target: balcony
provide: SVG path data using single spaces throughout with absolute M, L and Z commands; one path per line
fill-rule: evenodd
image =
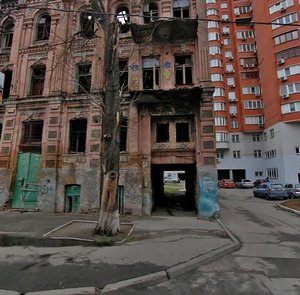
M 149 36 L 151 36 L 151 42 L 173 42 L 177 40 L 195 40 L 197 37 L 198 20 L 190 19 L 175 18 L 167 21 L 156 21 L 145 24 L 131 24 L 130 26 L 132 34 L 133 39 L 135 43 L 140 44 L 148 40 L 149 42 Z
M 229 142 L 227 141 L 224 141 L 220 142 L 216 142 L 216 149 L 219 150 L 224 150 L 229 149 Z

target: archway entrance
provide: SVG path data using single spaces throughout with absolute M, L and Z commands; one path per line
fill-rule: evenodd
M 152 190 L 154 205 L 152 214 L 155 215 L 188 216 L 196 214 L 195 192 L 196 174 L 196 166 L 192 164 L 153 164 L 151 168 L 152 174 Z

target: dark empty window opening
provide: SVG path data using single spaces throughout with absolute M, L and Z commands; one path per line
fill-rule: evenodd
M 189 123 L 176 123 L 176 142 L 186 142 L 190 141 L 189 132 Z
M 118 21 L 119 23 L 120 33 L 127 33 L 129 30 L 129 26 L 130 20 L 129 11 L 127 7 L 125 6 L 121 6 L 123 7 L 119 7 L 116 12 Z
M 94 36 L 94 18 L 91 12 L 85 11 L 86 12 L 81 12 L 80 17 L 80 33 L 82 37 L 87 38 L 93 38 Z
M 151 2 L 151 3 L 144 4 L 144 23 L 147 23 L 155 21 L 158 19 L 158 7 L 156 3 Z
M 120 135 L 120 152 L 126 152 L 127 150 L 127 129 L 128 131 L 127 124 L 127 119 L 123 118 L 121 122 Z
M 119 81 L 119 86 L 121 90 L 127 91 L 128 89 L 128 60 L 120 60 L 119 63 L 120 76 Z
M 85 93 L 90 92 L 91 86 L 91 80 L 92 76 L 91 71 L 92 67 L 91 64 L 82 64 L 77 66 L 78 85 L 78 89 L 77 92 L 80 93 Z
M 168 142 L 169 140 L 169 124 L 167 123 L 160 123 L 156 125 L 156 142 Z
M 1 142 L 2 134 L 3 124 L 1 122 L 0 124 L 0 140 Z
M 5 48 L 11 48 L 12 44 L 14 28 L 14 23 L 10 22 L 8 22 L 8 23 L 4 25 L 3 35 L 2 47 Z
M 143 61 L 143 89 L 157 89 L 160 83 L 160 71 L 159 60 L 156 58 L 145 58 Z
M 189 18 L 189 0 L 174 0 L 173 9 L 173 16 L 177 18 Z
M 27 122 L 23 122 L 23 134 L 21 143 L 20 148 L 21 151 L 33 152 L 33 151 L 37 152 L 41 152 L 42 139 L 43 127 L 43 121 L 29 121 Z
M 48 15 L 43 15 L 39 20 L 37 26 L 37 31 L 36 40 L 48 40 L 50 35 L 51 17 Z
M 7 99 L 9 97 L 10 93 L 11 84 L 12 78 L 12 71 L 7 71 L 3 72 L 0 72 L 1 79 L 2 77 L 4 81 L 1 82 L 3 82 L 2 87 L 3 87 L 2 92 L 2 99 Z M 0 99 L 0 104 L 1 102 L 1 97 Z
M 72 153 L 84 153 L 86 148 L 86 138 L 87 124 L 87 120 L 85 119 L 76 119 L 74 120 L 70 120 L 70 141 L 69 152 Z
M 175 56 L 175 72 L 176 76 L 175 77 L 175 81 L 176 85 L 185 85 L 192 84 L 193 80 L 192 79 L 192 65 L 191 56 Z
M 46 69 L 46 67 L 42 65 L 40 66 L 36 66 L 32 67 L 32 77 L 31 82 L 30 95 L 43 95 L 45 77 Z

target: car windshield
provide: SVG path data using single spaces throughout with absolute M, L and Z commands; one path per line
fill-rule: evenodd
M 300 188 L 300 184 L 296 184 L 295 187 L 296 188 Z
M 271 184 L 271 188 L 274 189 L 282 189 L 283 187 L 283 185 L 281 184 Z

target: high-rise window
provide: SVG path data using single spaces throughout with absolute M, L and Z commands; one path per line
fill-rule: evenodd
M 174 0 L 173 3 L 173 16 L 179 18 L 189 18 L 189 9 L 190 3 L 189 5 L 189 0 Z
M 84 153 L 86 148 L 86 140 L 87 120 L 85 119 L 73 119 L 75 120 L 70 120 L 69 127 L 69 153 Z
M 186 55 L 188 56 L 175 56 L 175 81 L 176 85 L 181 85 L 192 84 L 193 79 L 192 78 L 192 60 L 190 55 Z
M 37 41 L 44 40 L 48 40 L 50 35 L 51 19 L 50 15 L 44 15 L 40 17 L 37 23 L 36 39 Z
M 46 69 L 47 68 L 43 65 L 39 65 L 37 66 L 33 66 L 32 69 L 32 74 L 30 91 L 30 95 L 43 95 L 45 77 Z
M 160 66 L 159 59 L 157 58 L 144 58 L 143 63 L 143 89 L 153 89 L 157 88 L 160 84 Z
M 77 89 L 77 93 L 85 93 L 90 92 L 91 86 L 92 72 L 91 74 L 92 65 L 90 64 L 78 64 L 77 67 L 77 83 L 76 87 Z

